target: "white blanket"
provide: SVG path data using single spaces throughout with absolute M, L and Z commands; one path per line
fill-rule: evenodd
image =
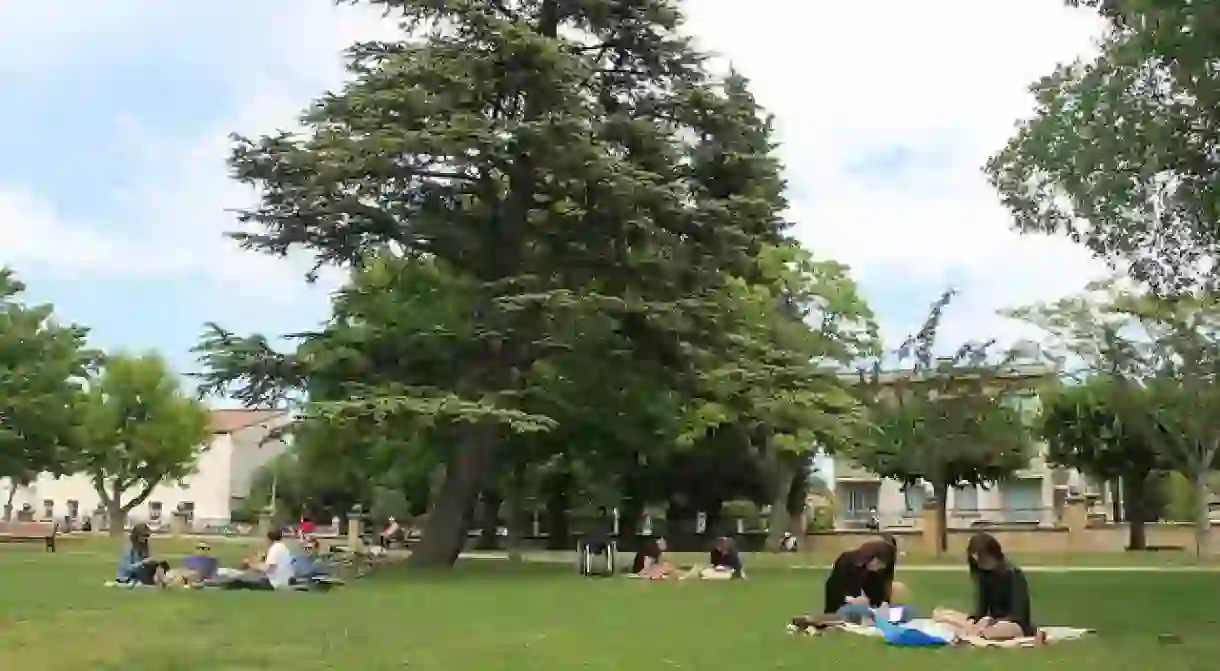
M 953 644 L 962 643 L 978 647 L 1020 648 L 1025 647 L 1035 647 L 1037 640 L 1033 637 L 1026 637 L 1004 641 L 993 641 L 975 637 L 959 637 L 952 627 L 927 619 L 915 619 L 902 626 L 919 630 Z M 1057 626 L 1039 628 L 1046 636 L 1047 644 L 1075 640 L 1093 632 L 1089 629 Z M 884 636 L 876 627 L 869 625 L 844 624 L 839 627 L 845 631 L 856 634 L 878 637 Z

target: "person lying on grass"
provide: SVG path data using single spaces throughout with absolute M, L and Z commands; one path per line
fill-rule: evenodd
M 955 627 L 963 637 L 1002 641 L 1040 635 L 1033 624 L 1030 594 L 1024 573 L 1007 559 L 998 540 L 986 533 L 978 533 L 971 538 L 966 549 L 969 572 L 974 585 L 976 607 L 969 616 L 946 609 L 936 609 L 933 619 Z
M 136 523 L 130 532 L 129 543 L 119 563 L 116 578 L 116 583 L 130 585 L 155 585 L 160 584 L 165 573 L 169 568 L 168 562 L 151 558 L 150 546 L 151 530 L 146 523 Z
M 821 627 L 846 622 L 859 623 L 873 610 L 889 603 L 897 554 L 895 545 L 884 540 L 866 542 L 856 549 L 842 553 L 837 559 L 825 583 L 823 612 L 819 615 L 808 615 L 794 618 L 792 624 L 798 627 Z
M 741 579 L 745 578 L 743 563 L 736 549 L 733 539 L 727 536 L 719 536 L 709 554 L 709 566 L 703 567 L 697 565 L 684 575 L 682 579 L 696 578 L 706 580 L 720 580 Z
M 643 578 L 654 580 L 664 580 L 676 573 L 676 567 L 663 560 L 663 554 L 667 547 L 666 540 L 662 537 L 657 538 L 646 541 L 644 546 L 636 553 L 632 564 L 631 573 Z

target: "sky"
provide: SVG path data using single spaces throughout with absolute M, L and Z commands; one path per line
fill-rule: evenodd
M 343 84 L 341 49 L 360 38 L 395 36 L 395 27 L 367 7 L 334 6 L 327 0 L 210 0 L 206 3 L 153 0 L 0 0 L 0 167 L 0 264 L 14 267 L 35 300 L 53 302 L 61 319 L 89 325 L 94 345 L 110 349 L 161 350 L 181 373 L 197 370 L 189 350 L 210 320 L 238 332 L 287 333 L 308 329 L 326 317 L 329 282 L 307 285 L 302 264 L 241 251 L 222 234 L 239 228 L 230 210 L 252 203 L 253 193 L 229 179 L 225 162 L 232 132 L 249 135 L 292 127 L 298 112 L 320 93 Z M 1104 267 L 1065 240 L 1017 235 L 979 169 L 1033 109 L 1028 86 L 1056 65 L 1090 53 L 1101 26 L 1089 13 L 1065 9 L 1061 0 L 775 0 L 749 4 L 736 0 L 687 0 L 688 30 L 700 45 L 750 78 L 758 100 L 775 116 L 797 236 L 817 255 L 850 263 L 892 344 L 918 326 L 930 303 L 949 285 L 962 291 L 944 326 L 944 343 L 995 337 L 1011 342 L 1030 332 L 997 316 L 996 309 L 1064 296 L 1104 273 Z

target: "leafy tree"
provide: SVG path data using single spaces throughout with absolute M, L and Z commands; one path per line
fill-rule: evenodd
M 1016 403 L 1020 395 L 1033 381 L 1014 373 L 1011 354 L 997 362 L 988 355 L 995 341 L 963 343 L 951 356 L 937 357 L 937 341 L 942 315 L 955 293 L 947 290 L 935 303 L 920 330 L 901 345 L 895 355 L 904 369 L 895 373 L 882 372 L 879 362 L 869 371 L 862 371 L 859 392 L 869 405 L 869 418 L 875 428 L 871 440 L 859 446 L 850 456 L 864 467 L 911 487 L 925 481 L 932 486 L 940 525 L 939 552 L 947 550 L 946 496 L 951 487 L 984 486 L 1003 480 L 1029 464 L 1033 434 Z
M 1071 468 L 1106 481 L 1121 481 L 1129 526 L 1129 548 L 1135 550 L 1147 548 L 1146 523 L 1155 519 L 1150 503 L 1153 472 L 1161 468 L 1162 460 L 1154 445 L 1124 425 L 1117 409 L 1111 406 L 1113 395 L 1109 380 L 1096 378 L 1083 385 L 1066 386 L 1043 394 L 1040 421 L 1041 433 L 1048 445 L 1047 460 L 1059 466 Z
M 310 396 L 311 411 L 336 420 L 368 415 L 450 430 L 459 447 L 448 454 L 446 477 L 413 563 L 449 567 L 462 547 L 473 503 L 507 434 L 554 429 L 559 421 L 520 410 L 519 401 L 528 372 L 557 351 L 596 347 L 605 364 L 651 370 L 677 388 L 697 388 L 705 371 L 743 354 L 734 348 L 734 315 L 724 288 L 730 277 L 752 279 L 761 246 L 779 241 L 786 226 L 775 207 L 779 178 L 709 179 L 703 173 L 774 163 L 761 149 L 715 157 L 716 139 L 756 133 L 760 122 L 702 68 L 703 57 L 680 34 L 681 15 L 672 0 L 565 2 L 558 0 L 370 0 L 402 16 L 411 30 L 397 42 L 356 44 L 350 51 L 354 82 L 317 102 L 304 117 L 307 133 L 239 140 L 232 161 L 236 178 L 261 189 L 262 203 L 241 216 L 256 232 L 234 235 L 246 248 L 277 254 L 304 248 L 322 262 L 359 267 L 375 254 L 427 260 L 465 296 L 460 331 L 444 331 L 403 311 L 400 303 L 423 298 L 409 291 L 385 297 L 395 311 L 376 315 L 378 336 L 410 351 L 423 339 L 443 348 L 424 374 L 379 359 L 360 390 L 347 381 L 347 396 Z M 227 374 L 266 392 L 284 381 L 266 382 L 266 370 L 296 375 L 294 367 L 237 371 L 230 365 Z M 239 349 L 254 342 L 220 338 L 208 344 Z M 236 363 L 211 346 L 216 362 Z
M 1083 294 L 1012 312 L 1047 330 L 1050 355 L 1085 372 L 1108 376 L 1110 392 L 1106 402 L 1115 410 L 1125 430 L 1150 445 L 1167 466 L 1185 475 L 1195 488 L 1196 551 L 1205 552 L 1209 521 L 1207 480 L 1220 449 L 1220 388 L 1215 383 L 1220 367 L 1220 299 L 1212 293 L 1161 295 L 1130 287 L 1127 283 L 1112 280 L 1090 284 Z
M 28 305 L 20 299 L 25 288 L 8 269 L 0 267 L 0 478 L 8 478 L 10 485 L 9 496 L 4 505 L 4 519 L 11 517 L 13 497 L 18 487 L 28 485 L 42 471 L 58 475 L 70 472 L 79 435 L 78 407 L 83 383 L 98 354 L 86 347 L 87 330 L 80 326 L 59 324 L 54 320 L 52 305 Z
M 1220 71 L 1214 65 L 1220 54 L 1220 7 L 1216 3 L 1185 0 L 1070 0 L 1068 4 L 1094 6 L 1108 19 L 1109 29 L 1095 60 L 1062 65 L 1032 87 L 1038 99 L 1036 113 L 986 166 L 991 180 L 1022 231 L 1061 234 L 1084 244 L 1098 257 L 1125 262 L 1136 279 L 1149 282 L 1157 291 L 1170 292 L 1203 282 L 1214 286 L 1218 266 L 1210 262 L 1220 251 L 1220 183 L 1214 177 L 1220 166 Z
M 136 355 L 107 355 L 101 375 L 91 381 L 83 406 L 84 430 L 79 466 L 92 480 L 94 487 L 109 514 L 111 535 L 121 534 L 129 511 L 146 500 L 159 483 L 183 479 L 194 470 L 199 455 L 210 439 L 210 413 L 204 405 L 183 393 L 177 377 L 158 354 Z

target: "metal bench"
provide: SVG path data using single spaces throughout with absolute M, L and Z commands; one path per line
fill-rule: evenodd
M 56 552 L 56 539 L 59 534 L 59 524 L 54 522 L 9 521 L 11 522 L 0 522 L 0 543 L 45 542 L 45 550 L 49 552 Z

